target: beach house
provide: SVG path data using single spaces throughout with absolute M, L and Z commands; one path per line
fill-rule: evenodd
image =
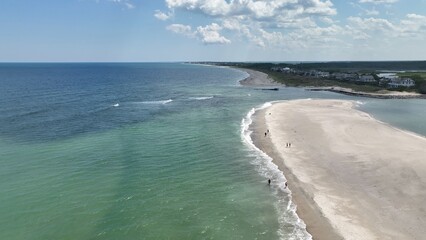
M 415 86 L 415 81 L 413 79 L 409 78 L 394 78 L 389 81 L 388 86 L 392 88 L 403 87 L 411 87 Z

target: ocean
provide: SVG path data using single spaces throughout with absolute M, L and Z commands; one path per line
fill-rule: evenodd
M 297 88 L 282 88 L 278 91 L 266 91 L 238 85 L 238 81 L 248 76 L 238 69 L 175 63 L 1 63 L 0 70 L 0 239 L 268 239 L 311 239 L 302 220 L 295 215 L 295 206 L 291 201 L 291 193 L 283 187 L 285 178 L 268 157 L 251 144 L 249 125 L 254 112 L 270 101 L 306 98 L 332 98 L 357 100 L 360 108 L 382 121 L 425 136 L 426 105 L 424 100 L 386 100 L 358 98 L 327 92 L 312 92 Z M 270 187 L 267 183 L 268 177 L 273 180 Z

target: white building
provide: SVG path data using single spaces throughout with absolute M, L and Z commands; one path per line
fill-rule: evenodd
M 394 79 L 399 78 L 397 75 L 397 73 L 381 73 L 377 74 L 379 78 L 382 78 L 386 80 L 390 80 Z
M 411 87 L 415 86 L 415 81 L 410 78 L 396 78 L 389 81 L 388 86 L 392 88 L 403 87 Z

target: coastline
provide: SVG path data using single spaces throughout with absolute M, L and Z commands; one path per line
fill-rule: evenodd
M 329 221 L 323 217 L 315 203 L 311 198 L 307 196 L 308 193 L 301 187 L 300 182 L 292 172 L 284 163 L 282 156 L 276 150 L 269 137 L 264 137 L 265 128 L 267 130 L 265 119 L 266 121 L 267 108 L 263 108 L 255 112 L 253 116 L 252 123 L 248 128 L 252 131 L 251 138 L 254 145 L 260 150 L 269 156 L 274 164 L 277 165 L 279 170 L 283 172 L 288 184 L 288 187 L 291 192 L 291 198 L 297 209 L 296 213 L 304 222 L 306 226 L 306 230 L 313 236 L 313 239 L 337 240 L 342 238 L 332 227 Z
M 426 225 L 426 208 L 422 206 L 426 198 L 426 163 L 421 161 L 422 149 L 426 149 L 426 139 L 403 131 L 376 120 L 367 114 L 353 108 L 354 102 L 337 100 L 295 100 L 275 103 L 271 106 L 255 113 L 251 128 L 253 141 L 256 146 L 270 156 L 288 180 L 293 200 L 297 206 L 297 213 L 306 224 L 308 232 L 316 239 L 420 239 L 426 232 L 421 227 Z M 292 148 L 285 148 L 285 142 L 291 139 Z M 267 128 L 271 133 L 265 138 L 264 134 Z
M 278 83 L 276 82 L 265 73 L 258 71 L 253 70 L 244 68 L 234 68 L 243 71 L 249 74 L 247 78 L 240 80 L 239 83 L 244 86 L 263 87 L 286 86 L 284 84 Z
M 380 92 L 374 92 L 376 93 L 354 91 L 353 89 L 336 86 L 330 87 L 310 87 L 306 86 L 304 90 L 311 91 L 326 91 L 338 93 L 351 96 L 367 97 L 371 98 L 388 99 L 426 99 L 426 95 L 417 93 L 407 92 L 392 91 L 384 90 Z M 244 86 L 259 87 L 268 87 L 279 86 L 284 87 L 287 85 L 277 82 L 276 82 L 265 73 L 258 71 L 250 69 L 242 68 L 236 68 L 249 74 L 249 77 L 239 81 L 240 84 Z
M 348 88 L 336 87 L 318 87 L 306 88 L 306 90 L 311 91 L 326 91 L 338 93 L 347 95 L 352 96 L 366 97 L 384 99 L 426 99 L 426 95 L 417 93 L 405 92 L 391 91 L 387 91 L 384 93 L 375 93 L 363 92 L 355 91 L 352 89 Z

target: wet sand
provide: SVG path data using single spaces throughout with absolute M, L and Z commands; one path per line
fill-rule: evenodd
M 253 132 L 252 137 L 256 146 L 268 154 L 285 174 L 293 195 L 293 200 L 298 207 L 298 213 L 307 225 L 307 229 L 315 239 L 423 239 L 426 235 L 426 163 L 424 156 L 426 152 L 426 141 L 424 137 L 400 130 L 378 121 L 367 114 L 353 108 L 355 102 L 338 100 L 294 100 L 277 103 L 266 109 L 256 113 L 251 128 Z M 266 129 L 270 130 L 268 137 L 264 136 Z M 285 147 L 290 142 L 292 147 Z

